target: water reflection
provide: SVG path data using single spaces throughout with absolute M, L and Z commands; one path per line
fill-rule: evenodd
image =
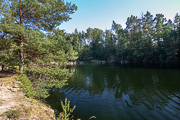
M 77 66 L 74 74 L 70 80 L 69 78 L 69 85 L 61 89 L 54 89 L 51 94 L 51 95 L 47 100 L 48 102 L 53 108 L 60 109 L 59 101 L 66 97 L 71 100 L 72 105 L 76 105 L 75 116 L 83 119 L 81 120 L 87 119 L 94 114 L 99 120 L 105 120 L 112 119 L 110 120 L 129 119 L 180 119 L 179 113 L 180 113 L 180 70 L 156 69 L 130 68 L 124 68 L 116 66 L 87 65 L 80 65 L 82 66 Z

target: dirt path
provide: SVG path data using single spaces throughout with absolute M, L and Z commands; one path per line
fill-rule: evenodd
M 0 116 L 0 120 L 7 120 L 11 118 L 11 120 L 15 119 L 16 120 L 55 120 L 55 118 L 54 111 L 39 101 L 25 97 L 23 92 L 18 92 L 19 89 L 18 84 L 20 83 L 18 80 L 18 75 L 14 74 L 4 73 L 0 73 Z

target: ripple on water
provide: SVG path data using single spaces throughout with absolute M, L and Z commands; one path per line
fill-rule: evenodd
M 158 96 L 157 101 L 158 105 L 161 105 L 161 111 L 159 110 L 157 111 L 159 115 L 160 115 L 164 117 L 163 119 L 180 119 L 179 112 L 180 114 L 180 105 L 179 103 L 180 99 L 176 96 L 178 95 L 172 92 L 171 91 L 170 95 L 168 89 L 164 90 L 160 89 L 153 92 L 157 95 L 157 98 Z
M 90 119 L 88 118 L 92 116 L 96 116 L 98 120 L 180 120 L 180 89 L 176 83 L 179 82 L 180 72 L 178 69 L 176 72 L 170 70 L 148 69 L 135 69 L 127 68 L 111 67 L 103 66 L 105 67 L 89 66 L 82 66 L 77 68 L 75 73 L 70 81 L 68 86 L 64 87 L 61 91 L 70 100 L 72 105 L 76 105 L 77 106 L 74 113 L 80 118 L 83 120 Z M 173 77 L 172 82 L 168 79 Z

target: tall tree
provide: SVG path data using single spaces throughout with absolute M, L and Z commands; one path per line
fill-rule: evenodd
M 70 14 L 74 13 L 75 10 L 77 10 L 77 6 L 69 2 L 65 2 L 62 0 L 0 0 L 0 24 L 1 36 L 0 41 L 4 41 L 3 42 L 0 47 L 1 52 L 6 53 L 5 51 L 11 49 L 13 53 L 14 58 L 16 58 L 14 66 L 20 66 L 20 73 L 25 72 L 28 76 L 34 86 L 34 90 L 38 91 L 42 91 L 42 93 L 47 94 L 48 92 L 46 88 L 51 88 L 55 86 L 58 87 L 62 87 L 67 79 L 70 75 L 67 69 L 62 69 L 51 65 L 52 62 L 62 62 L 70 60 L 70 58 L 77 59 L 75 56 L 76 54 L 72 47 L 70 42 L 66 41 L 66 34 L 62 31 L 55 31 L 56 27 L 60 25 L 62 22 L 70 20 Z M 45 36 L 44 32 L 48 33 L 49 31 L 49 36 Z M 38 95 L 39 97 L 43 97 L 43 95 Z M 65 46 L 71 46 L 66 48 Z
M 143 58 L 143 62 L 152 62 L 153 46 L 153 42 L 152 40 L 154 32 L 153 28 L 154 30 L 153 24 L 154 20 L 153 22 L 153 15 L 150 15 L 152 14 L 148 11 L 147 10 L 146 14 L 143 15 L 142 18 L 141 22 L 142 26 L 142 31 L 143 47 L 143 55 L 144 53 Z
M 93 56 L 93 58 L 99 60 L 103 59 L 103 43 L 104 45 L 103 36 L 103 31 L 99 29 L 95 28 L 93 31 L 92 38 L 93 38 L 90 44 L 92 50 Z
M 174 33 L 176 34 L 174 34 L 176 46 L 177 51 L 177 55 L 179 62 L 180 60 L 180 15 L 177 13 L 174 19 Z
M 157 51 L 155 53 L 156 56 L 158 56 L 160 57 L 156 60 L 163 62 L 163 54 L 162 56 L 163 53 L 162 48 L 163 38 L 163 34 L 164 30 L 163 32 L 164 25 L 166 21 L 166 17 L 165 19 L 163 14 L 156 14 L 156 17 L 154 18 L 155 28 L 154 42 L 158 43 L 157 44 L 157 49 L 156 47 Z
M 176 61 L 177 57 L 176 56 L 177 50 L 176 45 L 176 41 L 174 35 L 175 35 L 173 30 L 173 26 L 174 26 L 171 20 L 167 20 L 169 21 L 164 25 L 163 40 L 163 45 L 164 55 L 163 55 L 165 59 L 166 62 L 172 62 Z
M 70 14 L 74 13 L 74 12 L 77 8 L 74 4 L 72 5 L 71 3 L 65 2 L 61 0 L 18 0 L 19 1 L 13 0 L 1 0 L 0 8 L 1 14 L 4 24 L 0 24 L 3 29 L 3 34 L 4 36 L 8 34 L 10 34 L 12 38 L 13 36 L 15 42 L 16 42 L 19 47 L 19 52 L 21 64 L 20 71 L 23 72 L 23 68 L 25 60 L 24 59 L 24 44 L 26 41 L 27 36 L 26 35 L 30 30 L 34 30 L 38 31 L 42 30 L 46 31 L 50 31 L 57 27 L 59 25 L 64 21 L 68 21 L 70 18 Z
M 132 16 L 130 17 L 128 17 L 127 20 L 126 25 L 126 29 L 128 32 L 128 37 L 129 41 L 128 48 L 129 46 L 128 57 L 129 61 L 131 61 L 131 62 L 136 60 L 136 56 L 138 51 L 137 50 L 139 47 L 139 39 L 140 41 L 139 37 L 139 33 L 138 35 L 139 29 L 139 18 L 138 20 L 137 16 L 130 15 Z

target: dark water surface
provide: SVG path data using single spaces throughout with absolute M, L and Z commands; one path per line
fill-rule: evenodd
M 47 100 L 47 103 L 51 105 L 52 108 L 60 110 L 60 101 L 67 97 L 71 102 L 71 106 L 76 105 L 76 109 L 74 110 L 74 114 L 75 118 L 81 118 L 81 120 L 88 120 L 92 116 L 96 116 L 97 120 L 180 120 L 180 69 L 173 69 L 133 68 L 124 67 L 116 66 L 94 65 L 80 65 L 75 67 L 75 73 L 68 82 L 70 84 L 61 89 L 53 89 L 50 96 Z

